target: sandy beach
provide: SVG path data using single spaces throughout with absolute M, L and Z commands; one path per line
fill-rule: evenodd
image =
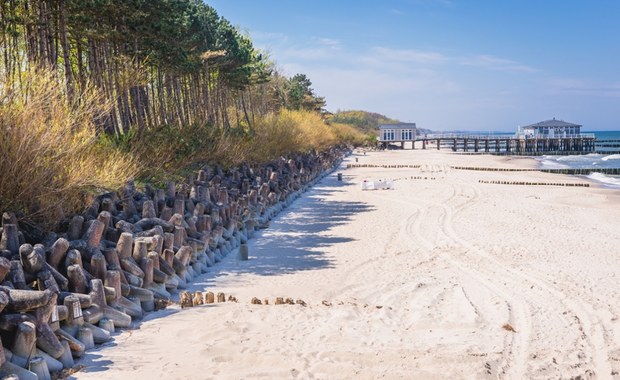
M 86 367 L 73 375 L 78 379 L 242 379 L 251 378 L 348 379 L 526 379 L 573 378 L 620 379 L 620 191 L 591 187 L 529 186 L 489 184 L 478 181 L 586 182 L 580 178 L 536 172 L 503 172 L 452 170 L 450 166 L 461 165 L 485 167 L 526 168 L 535 166 L 533 159 L 455 155 L 445 151 L 418 149 L 350 155 L 338 171 L 330 174 L 278 216 L 249 243 L 250 261 L 239 262 L 233 253 L 196 280 L 189 290 L 209 290 L 235 296 L 240 301 L 208 305 L 182 310 L 176 306 L 148 315 L 136 329 L 115 334 L 114 341 L 88 353 L 79 363 Z M 359 184 L 363 179 L 394 179 L 395 190 L 362 191 Z M 357 158 L 360 164 L 388 165 L 411 164 L 421 168 L 344 168 Z M 307 305 L 273 305 L 276 296 L 303 300 Z M 268 298 L 271 305 L 250 305 L 251 297 Z M 343 173 L 343 182 L 337 180 L 336 173 Z

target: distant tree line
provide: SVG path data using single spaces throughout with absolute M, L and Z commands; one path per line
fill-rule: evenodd
M 226 130 L 239 129 L 251 132 L 255 117 L 283 109 L 323 111 L 325 99 L 315 95 L 309 79 L 302 73 L 289 78 L 278 73 L 273 63 L 254 47 L 250 39 L 200 0 L 1 0 L 0 5 L 0 74 L 10 86 L 20 86 L 22 75 L 36 68 L 43 67 L 53 70 L 66 88 L 68 98 L 78 102 L 74 95 L 94 84 L 113 105 L 97 123 L 101 131 L 119 135 L 134 130 L 141 132 L 160 125 L 181 126 L 206 123 Z

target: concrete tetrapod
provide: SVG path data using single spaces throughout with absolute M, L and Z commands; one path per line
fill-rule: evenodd
M 136 305 L 121 295 L 121 284 L 119 271 L 108 270 L 106 276 L 105 285 L 115 289 L 115 299 L 108 304 L 105 298 L 101 299 L 101 293 L 98 289 L 99 285 L 95 280 L 91 283 L 93 293 L 99 293 L 94 298 L 100 303 L 99 305 L 103 310 L 104 317 L 112 321 L 113 321 L 115 327 L 130 327 L 132 316 L 124 311 L 130 311 L 133 315 L 136 310 Z M 103 302 L 106 306 L 102 306 Z
M 34 325 L 35 349 L 28 354 L 42 357 L 49 370 L 72 366 L 72 354 L 79 357 L 87 347 L 107 340 L 114 327 L 130 326 L 132 318 L 141 318 L 144 310 L 152 309 L 154 300 L 165 307 L 169 294 L 187 286 L 187 282 L 205 271 L 247 240 L 258 225 L 262 227 L 321 175 L 323 169 L 337 162 L 341 154 L 337 150 L 320 156 L 312 154 L 302 155 L 293 160 L 278 159 L 271 167 L 251 168 L 245 165 L 225 172 L 221 167 L 205 168 L 187 186 L 170 184 L 168 192 L 146 186 L 144 192 L 138 192 L 132 182 L 119 192 L 102 194 L 83 214 L 62 222 L 64 231 L 52 233 L 44 239 L 44 245 L 21 243 L 42 241 L 17 227 L 18 219 L 10 213 L 3 214 L 0 244 L 0 280 L 5 286 L 0 286 L 0 327 L 10 343 L 28 336 Z M 202 304 L 202 296 L 195 292 L 192 304 Z M 205 296 L 205 302 L 216 302 L 215 294 L 211 293 Z M 218 294 L 217 301 L 225 302 L 225 294 Z M 34 376 L 29 372 L 23 376 Z

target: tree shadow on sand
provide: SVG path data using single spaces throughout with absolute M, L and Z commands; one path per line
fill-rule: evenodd
M 325 257 L 324 252 L 327 247 L 355 240 L 348 237 L 338 236 L 330 231 L 337 226 L 349 223 L 354 215 L 375 209 L 361 202 L 326 200 L 325 198 L 336 193 L 345 191 L 343 187 L 355 185 L 343 177 L 344 181 L 336 181 L 336 175 L 332 174 L 319 182 L 316 186 L 294 202 L 272 221 L 267 229 L 256 232 L 254 238 L 249 241 L 250 261 L 238 261 L 235 249 L 221 262 L 210 268 L 208 272 L 196 278 L 186 289 L 192 292 L 214 286 L 216 281 L 240 274 L 249 273 L 270 276 L 294 273 L 300 271 L 323 269 L 332 267 L 331 260 Z M 102 353 L 107 348 L 118 344 L 113 340 L 86 353 L 79 363 L 85 367 L 80 372 L 103 372 L 115 363 Z M 138 329 L 143 323 L 180 312 L 179 308 L 169 308 L 158 312 L 146 313 L 143 319 L 133 322 L 131 329 Z M 214 304 L 200 306 L 204 308 L 215 307 Z M 173 299 L 178 299 L 178 294 L 174 294 Z M 68 379 L 76 379 L 73 375 Z
M 349 237 L 338 236 L 331 232 L 334 227 L 349 223 L 356 214 L 372 211 L 373 207 L 361 202 L 334 200 L 325 199 L 334 193 L 346 191 L 343 187 L 355 185 L 347 180 L 337 182 L 335 174 L 332 174 L 282 212 L 270 224 L 268 228 L 256 233 L 254 238 L 249 241 L 250 261 L 238 261 L 234 251 L 221 263 L 209 269 L 212 271 L 196 279 L 197 288 L 213 285 L 215 281 L 226 276 L 246 273 L 250 273 L 268 276 L 286 274 L 302 271 L 328 268 L 332 266 L 331 260 L 324 255 L 325 249 L 336 244 L 344 243 L 355 240 Z

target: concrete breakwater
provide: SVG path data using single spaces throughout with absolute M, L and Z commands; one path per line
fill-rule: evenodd
M 74 367 L 74 359 L 82 356 L 86 350 L 109 340 L 115 329 L 128 327 L 145 313 L 163 306 L 196 276 L 205 272 L 252 236 L 256 229 L 266 227 L 268 221 L 341 161 L 348 148 L 334 148 L 325 152 L 299 155 L 289 159 L 282 158 L 258 168 L 246 166 L 225 171 L 218 167 L 205 167 L 183 184 L 169 183 L 165 189 L 155 189 L 147 185 L 143 191 L 138 191 L 132 182 L 117 192 L 100 194 L 84 214 L 75 216 L 63 222 L 58 231 L 48 234 L 43 241 L 28 243 L 14 213 L 4 213 L 0 230 L 0 377 L 13 374 L 22 379 L 49 379 L 51 373 Z

